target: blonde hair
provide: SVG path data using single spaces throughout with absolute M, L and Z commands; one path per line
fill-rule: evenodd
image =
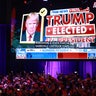
M 31 14 L 30 12 L 26 19 L 27 21 L 27 19 L 35 17 L 35 19 L 37 22 L 38 24 L 39 20 L 39 14 L 35 12 L 32 12 Z

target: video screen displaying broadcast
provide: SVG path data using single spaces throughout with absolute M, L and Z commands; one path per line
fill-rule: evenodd
M 33 10 L 29 12 L 22 14 L 22 17 L 18 24 L 14 18 L 13 19 L 11 31 L 14 31 L 12 32 L 11 33 L 11 47 L 12 45 L 11 51 L 16 53 L 16 59 L 59 59 L 96 59 L 96 16 L 95 11 L 94 12 L 90 11 L 90 7 L 87 6 L 87 7 L 83 9 L 79 7 L 67 8 L 53 8 L 50 10 L 49 11 L 48 7 L 41 7 L 40 10 L 35 11 Z M 94 1 L 93 5 L 94 11 L 95 9 L 96 11 L 96 4 Z M 14 23 L 15 21 L 15 25 Z

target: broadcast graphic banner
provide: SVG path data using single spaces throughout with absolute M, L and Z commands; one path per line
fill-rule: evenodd
M 22 20 L 19 46 L 20 47 L 16 48 L 16 59 L 96 59 L 96 31 L 95 27 L 96 27 L 95 23 L 93 23 L 95 16 L 95 14 L 91 12 L 89 7 L 88 7 L 85 9 L 76 8 L 62 9 L 50 10 L 50 12 L 45 8 L 41 8 L 39 12 L 35 12 L 38 16 L 39 14 L 39 19 L 38 26 L 39 26 L 36 30 L 39 28 L 39 31 L 41 32 L 36 32 L 36 36 L 35 34 L 31 37 L 36 37 L 36 39 L 32 39 L 32 41 L 26 41 L 29 39 L 27 39 L 25 41 L 21 41 L 23 40 L 22 34 L 23 36 L 23 30 L 26 26 L 26 21 L 23 21 L 27 18 L 27 14 L 28 16 L 33 13 L 24 14 L 22 18 Z M 34 20 L 35 24 L 34 26 L 37 26 L 35 21 Z M 27 33 L 26 38 L 27 38 L 28 34 Z

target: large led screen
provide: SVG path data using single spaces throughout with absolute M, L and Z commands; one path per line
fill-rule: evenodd
M 96 59 L 96 24 L 95 26 L 96 20 L 95 13 L 90 10 L 90 7 L 87 6 L 87 7 L 83 9 L 79 7 L 69 8 L 53 8 L 50 10 L 46 7 L 41 7 L 39 11 L 34 10 L 27 12 L 23 14 L 19 25 L 20 25 L 18 29 L 18 27 L 13 27 L 14 33 L 14 35 L 12 39 L 12 51 L 16 50 L 15 51 L 16 55 L 16 59 L 59 59 Z M 93 7 L 95 11 L 95 3 L 93 3 Z

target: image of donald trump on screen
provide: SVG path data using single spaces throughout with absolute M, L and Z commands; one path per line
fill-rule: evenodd
M 33 13 L 29 13 L 26 17 L 25 23 L 22 25 L 26 27 L 22 28 L 21 35 L 21 41 L 32 42 L 36 41 L 40 41 L 40 32 L 37 31 L 37 28 L 39 24 L 39 14 L 35 12 L 31 12 Z

